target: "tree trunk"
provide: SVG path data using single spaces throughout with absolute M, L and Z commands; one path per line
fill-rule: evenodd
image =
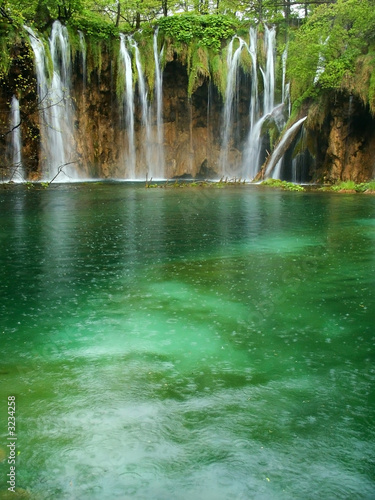
M 115 26 L 117 28 L 119 26 L 121 10 L 120 1 L 118 0 L 117 5 L 116 19 Z

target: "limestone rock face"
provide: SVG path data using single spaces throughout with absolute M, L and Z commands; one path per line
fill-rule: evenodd
M 341 95 L 332 102 L 321 130 L 315 130 L 311 133 L 315 136 L 316 170 L 311 174 L 316 179 L 330 182 L 352 180 L 359 183 L 373 178 L 375 173 L 375 120 L 361 102 L 353 97 Z
M 191 98 L 187 97 L 188 79 L 186 68 L 173 60 L 166 65 L 163 78 L 163 86 L 164 94 L 163 101 L 164 145 L 167 177 L 179 176 L 185 174 L 196 175 L 204 160 L 216 171 L 220 152 L 220 136 L 219 129 L 222 105 L 220 97 L 212 90 L 208 81 L 203 81 Z

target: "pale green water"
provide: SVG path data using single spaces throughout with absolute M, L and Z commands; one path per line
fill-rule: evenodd
M 1 325 L 0 451 L 7 453 L 7 396 L 17 395 L 17 487 L 31 490 L 37 499 L 241 500 L 246 499 L 375 499 L 375 332 L 374 328 L 375 198 L 371 196 L 280 192 L 257 187 L 216 189 L 152 189 L 122 184 L 90 184 L 26 191 L 23 187 L 0 191 L 0 305 Z M 0 464 L 1 489 L 6 489 L 7 460 Z

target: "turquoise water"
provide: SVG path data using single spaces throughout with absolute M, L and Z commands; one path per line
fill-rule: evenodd
M 375 197 L 321 193 L 292 193 L 251 187 L 155 189 L 121 183 L 54 186 L 27 191 L 23 186 L 0 190 L 0 329 L 1 339 L 0 398 L 0 498 L 6 498 L 7 451 L 7 396 L 16 395 L 17 488 L 29 491 L 28 498 L 96 500 L 117 499 L 194 500 L 375 499 L 375 364 L 374 294 L 375 240 Z

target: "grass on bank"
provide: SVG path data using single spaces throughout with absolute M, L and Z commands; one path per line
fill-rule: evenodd
M 375 193 L 375 180 L 367 182 L 361 183 L 356 183 L 351 180 L 346 181 L 341 181 L 331 186 L 326 186 L 321 188 L 321 190 L 326 191 L 340 192 L 347 193 Z

